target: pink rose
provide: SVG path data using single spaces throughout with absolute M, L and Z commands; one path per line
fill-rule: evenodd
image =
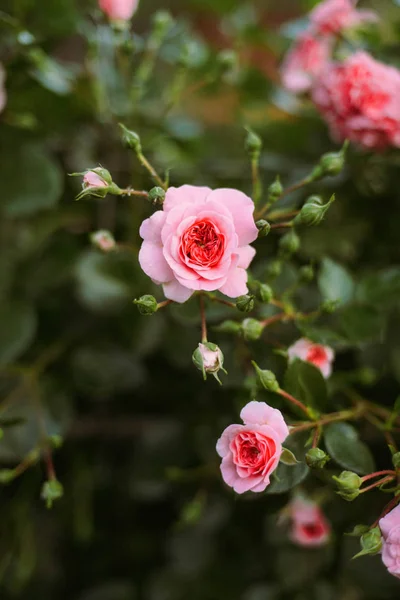
M 367 53 L 360 51 L 352 55 L 342 63 L 330 63 L 317 80 L 313 93 L 313 99 L 317 107 L 328 122 L 333 137 L 339 140 L 347 138 L 367 148 L 382 149 L 388 146 L 400 146 L 400 72 L 395 68 L 376 61 Z
M 4 83 L 6 78 L 6 73 L 3 66 L 0 63 L 0 113 L 4 109 L 7 101 L 7 96 L 5 87 Z
M 131 19 L 138 6 L 139 0 L 99 0 L 99 5 L 101 9 L 105 12 L 110 19 L 115 20 L 119 20 L 123 21 Z
M 331 528 L 320 507 L 312 501 L 298 497 L 291 502 L 289 507 L 289 511 L 292 523 L 292 527 L 290 533 L 290 537 L 293 542 L 304 547 L 317 547 L 326 544 L 329 539 Z
M 233 189 L 215 189 L 185 185 L 178 188 L 170 187 L 166 193 L 163 209 L 156 212 L 142 223 L 140 233 L 143 240 L 139 255 L 140 264 L 143 270 L 155 283 L 163 285 L 164 293 L 167 298 L 180 303 L 185 302 L 195 290 L 219 291 L 230 297 L 237 297 L 247 293 L 247 275 L 246 270 L 254 256 L 255 251 L 249 244 L 257 238 L 258 232 L 253 216 L 254 205 L 252 200 L 241 192 Z
M 289 434 L 288 428 L 280 411 L 269 406 L 263 402 L 252 401 L 243 408 L 240 415 L 245 425 L 230 425 L 225 429 L 217 443 L 216 449 L 222 459 L 221 468 L 222 476 L 226 484 L 233 488 L 235 492 L 240 494 L 248 491 L 263 492 L 270 482 L 270 476 L 277 467 L 279 462 L 282 450 L 282 443 Z
M 90 188 L 107 187 L 108 187 L 108 183 L 98 174 L 96 172 L 88 170 L 84 175 L 83 180 L 83 185 L 84 189 Z
M 319 368 L 323 376 L 327 378 L 332 374 L 332 363 L 334 359 L 334 350 L 328 346 L 317 344 L 305 338 L 301 338 L 288 348 L 288 356 L 290 362 L 298 358 L 306 362 L 308 362 Z
M 323 70 L 330 59 L 332 48 L 332 38 L 327 36 L 320 38 L 316 37 L 312 32 L 306 32 L 298 38 L 286 56 L 281 69 L 282 81 L 285 88 L 294 93 L 299 93 L 308 91 L 312 85 L 314 80 Z
M 389 573 L 400 579 L 400 505 L 398 505 L 386 515 L 380 519 L 379 524 L 383 538 L 382 555 L 382 561 L 387 568 Z
M 325 0 L 314 8 L 310 15 L 311 22 L 318 32 L 323 33 L 339 33 L 344 29 L 358 26 L 364 22 L 371 22 L 377 21 L 378 17 L 373 11 L 355 9 L 356 1 L 348 0 Z

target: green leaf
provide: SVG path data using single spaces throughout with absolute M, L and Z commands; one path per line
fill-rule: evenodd
M 284 377 L 284 389 L 307 406 L 323 411 L 326 407 L 328 399 L 326 382 L 319 369 L 309 363 L 297 359 L 290 363 Z
M 59 166 L 45 151 L 41 145 L 29 143 L 17 147 L 4 144 L 0 156 L 0 174 L 1 188 L 0 211 L 5 215 L 12 218 L 29 216 L 40 210 L 54 208 L 61 194 L 62 188 L 62 180 Z
M 359 475 L 363 475 L 374 471 L 375 467 L 373 457 L 368 447 L 358 439 L 358 433 L 354 427 L 347 423 L 332 423 L 326 427 L 324 435 L 325 444 L 328 452 L 333 459 L 342 467 Z
M 381 341 L 383 336 L 385 327 L 385 320 L 382 314 L 378 312 L 375 308 L 365 305 L 351 305 L 340 311 L 337 315 L 337 320 L 340 332 L 346 338 L 352 343 L 359 343 L 369 341 Z
M 389 308 L 398 304 L 400 296 L 400 267 L 396 266 L 384 270 L 378 273 L 371 274 L 363 278 L 357 286 L 356 297 L 360 302 L 370 304 L 379 308 Z
M 1 325 L 0 332 L 0 365 L 3 366 L 18 358 L 30 345 L 34 337 L 36 329 L 36 315 L 31 305 L 20 303 L 11 303 L 0 306 L 0 321 Z
M 280 462 L 270 485 L 265 492 L 268 494 L 278 494 L 285 493 L 301 483 L 307 476 L 309 472 L 309 469 L 305 462 L 297 462 L 297 464 L 288 465 Z M 285 442 L 291 453 L 303 461 L 305 453 L 305 449 L 304 445 L 307 435 L 301 435 L 297 434 L 289 437 Z
M 328 258 L 322 260 L 322 267 L 319 274 L 318 281 L 319 287 L 322 295 L 325 300 L 338 300 L 341 305 L 348 303 L 353 298 L 355 286 L 352 277 L 345 268 Z
M 280 462 L 288 466 L 292 466 L 298 464 L 299 464 L 299 462 L 293 452 L 286 448 L 283 448 L 281 453 Z

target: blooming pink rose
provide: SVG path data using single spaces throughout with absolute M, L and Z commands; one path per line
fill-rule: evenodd
M 282 66 L 281 72 L 283 85 L 290 91 L 296 93 L 306 92 L 312 85 L 314 80 L 323 70 L 330 59 L 332 48 L 332 38 L 328 36 L 318 38 L 311 32 L 306 32 L 298 38 L 286 56 Z
M 333 137 L 339 140 L 347 138 L 367 148 L 382 149 L 388 146 L 400 146 L 400 72 L 395 68 L 376 61 L 367 52 L 359 51 L 352 55 L 342 63 L 331 63 L 321 74 L 317 80 L 313 92 L 313 99 L 317 107 L 328 122 Z
M 383 537 L 382 556 L 382 561 L 392 575 L 400 579 L 400 505 L 398 505 L 387 514 L 387 515 L 380 519 L 379 526 Z
M 312 501 L 298 497 L 291 502 L 289 507 L 289 511 L 292 523 L 292 527 L 290 533 L 290 537 L 293 542 L 304 547 L 316 547 L 324 545 L 329 539 L 331 528 L 320 507 Z
M 297 358 L 298 358 L 306 362 L 309 362 L 321 370 L 322 375 L 327 378 L 332 374 L 332 363 L 334 359 L 334 350 L 328 346 L 317 344 L 305 338 L 301 338 L 288 348 L 288 354 L 290 362 Z
M 317 5 L 310 14 L 310 19 L 312 24 L 319 33 L 339 33 L 344 29 L 358 26 L 364 22 L 372 22 L 377 21 L 378 17 L 373 11 L 355 9 L 356 1 L 348 0 L 325 0 Z
M 3 66 L 0 63 L 0 111 L 1 113 L 4 108 L 7 100 L 7 96 L 4 83 L 6 77 L 6 73 Z
M 140 0 L 99 0 L 99 4 L 101 9 L 105 12 L 110 19 L 115 20 L 120 20 L 122 21 L 131 19 L 132 16 L 137 9 Z
M 226 484 L 233 488 L 235 492 L 240 494 L 248 491 L 263 492 L 270 482 L 270 475 L 278 466 L 282 450 L 282 443 L 289 434 L 288 428 L 280 411 L 269 406 L 263 402 L 252 401 L 243 408 L 240 415 L 245 425 L 230 425 L 225 429 L 217 443 L 216 449 L 222 460 L 221 469 L 222 476 Z
M 107 187 L 108 183 L 99 175 L 93 171 L 88 171 L 84 174 L 83 181 L 83 185 L 84 189 L 88 188 Z
M 143 240 L 139 255 L 140 264 L 145 273 L 157 284 L 163 284 L 165 297 L 180 303 L 185 302 L 195 290 L 219 291 L 230 297 L 237 297 L 247 293 L 247 275 L 246 270 L 254 256 L 255 250 L 248 244 L 257 238 L 258 232 L 253 216 L 254 205 L 252 200 L 241 192 L 233 189 L 215 189 L 185 185 L 178 188 L 170 187 L 167 192 L 162 210 L 156 212 L 142 223 L 140 233 Z

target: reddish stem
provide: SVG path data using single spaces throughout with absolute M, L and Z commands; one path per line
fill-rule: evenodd
M 200 308 L 201 322 L 201 337 L 202 343 L 207 342 L 207 328 L 205 312 L 204 300 L 204 296 L 201 294 L 199 297 Z
M 363 482 L 367 481 L 373 478 L 383 475 L 390 475 L 395 476 L 396 474 L 397 473 L 393 470 L 383 470 L 381 471 L 375 472 L 367 475 L 361 478 Z
M 384 478 L 380 480 L 361 490 L 360 489 L 360 493 L 364 493 L 371 490 L 372 489 L 389 482 L 392 481 L 393 481 L 394 477 L 392 476 L 387 476 L 389 477 L 384 477 Z
M 157 304 L 157 309 L 161 309 L 173 303 L 175 301 L 171 300 L 166 300 Z
M 281 389 L 280 389 L 276 392 L 286 399 L 299 408 L 309 416 L 309 411 L 307 407 L 300 401 L 287 392 Z

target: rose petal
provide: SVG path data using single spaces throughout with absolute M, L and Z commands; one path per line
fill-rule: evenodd
M 164 283 L 169 281 L 174 278 L 173 272 L 172 271 L 164 257 L 161 246 L 155 244 L 149 241 L 144 241 L 139 252 L 139 262 L 144 272 L 152 279 L 160 283 Z
M 201 187 L 188 185 L 184 185 L 177 188 L 173 187 L 168 188 L 163 205 L 164 211 L 170 211 L 171 209 L 186 203 L 195 204 L 203 202 L 211 192 L 211 189 L 207 187 Z
M 183 286 L 175 279 L 163 284 L 163 288 L 165 297 L 178 303 L 184 303 L 193 294 L 193 290 L 187 288 Z
M 238 190 L 226 188 L 221 188 L 211 192 L 207 198 L 207 202 L 216 202 L 221 204 L 229 209 L 232 215 L 236 232 L 239 239 L 239 245 L 244 246 L 256 240 L 258 236 L 258 230 L 255 224 L 253 215 L 254 209 L 254 202 L 247 196 Z

